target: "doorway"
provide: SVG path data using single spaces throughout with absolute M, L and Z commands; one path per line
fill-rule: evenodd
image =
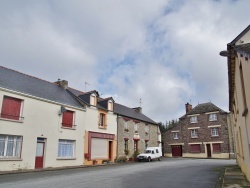
M 210 144 L 206 144 L 207 152 L 207 157 L 210 158 L 211 158 L 211 148 Z
M 112 158 L 112 141 L 109 141 L 109 159 L 111 162 Z
M 35 169 L 43 168 L 44 166 L 43 167 L 44 163 L 44 155 L 45 143 L 45 139 L 43 138 L 37 138 L 36 154 L 35 163 Z

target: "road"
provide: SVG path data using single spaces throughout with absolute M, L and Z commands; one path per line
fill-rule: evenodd
M 178 158 L 174 159 L 170 158 L 165 158 L 161 161 L 146 162 L 134 163 L 130 163 L 93 167 L 50 171 L 46 171 L 4 175 L 0 175 L 0 188 L 37 188 L 60 187 L 76 188 L 80 187 L 101 188 L 138 188 L 142 187 L 145 188 L 150 187 L 154 188 L 158 187 L 171 188 L 214 188 L 218 177 L 218 172 L 212 170 L 215 168 L 230 165 L 235 165 L 235 160 L 199 159 L 188 159 Z

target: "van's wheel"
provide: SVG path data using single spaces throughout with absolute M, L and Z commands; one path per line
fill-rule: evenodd
M 161 161 L 161 158 L 159 156 L 158 161 Z
M 149 156 L 147 161 L 150 162 L 151 160 L 151 158 Z
M 140 158 L 139 160 L 138 158 L 138 162 L 141 162 Z

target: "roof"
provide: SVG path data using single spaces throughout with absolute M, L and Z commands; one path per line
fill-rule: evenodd
M 206 103 L 199 104 L 193 108 L 187 113 L 183 116 L 180 118 L 184 118 L 187 115 L 201 114 L 211 112 L 219 111 L 221 113 L 228 113 L 226 112 L 212 103 L 210 102 Z
M 235 45 L 236 42 L 244 35 L 250 30 L 250 25 L 248 25 L 248 27 L 243 30 L 233 41 L 228 44 L 229 45 Z
M 68 105 L 80 108 L 84 108 L 69 92 L 58 85 L 54 83 L 43 80 L 17 71 L 0 66 L 0 87 L 22 93 L 49 100 L 67 105 Z
M 124 116 L 138 120 L 148 123 L 154 124 L 158 124 L 157 123 L 143 114 L 133 109 L 117 103 L 114 103 L 114 113 L 118 114 L 119 115 Z

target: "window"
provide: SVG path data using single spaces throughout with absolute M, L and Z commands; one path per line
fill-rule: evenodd
M 135 122 L 134 127 L 135 132 L 139 132 L 138 131 L 139 126 L 137 122 L 136 124 Z
M 95 94 L 92 94 L 90 97 L 90 105 L 96 106 L 96 98 Z
M 127 121 L 125 121 L 124 126 L 124 131 L 127 132 L 129 131 L 129 126 Z
M 219 152 L 221 152 L 221 148 L 220 143 L 214 143 L 212 144 L 213 148 L 213 151 L 214 153 Z
M 219 136 L 218 128 L 217 127 L 215 128 L 211 128 L 211 136 Z
M 110 99 L 108 102 L 108 110 L 113 111 L 113 103 Z
M 147 125 L 145 125 L 145 133 L 148 134 L 149 132 L 149 126 Z
M 100 114 L 99 123 L 99 127 L 105 127 L 105 114 L 101 113 Z
M 178 132 L 173 132 L 173 135 L 174 139 L 178 139 Z
M 247 114 L 248 110 L 247 105 L 246 94 L 245 89 L 244 78 L 243 74 L 242 65 L 240 61 L 240 67 L 239 65 L 240 72 L 240 76 L 241 86 L 242 92 L 241 92 L 242 94 L 243 104 L 244 110 L 243 108 L 242 116 L 245 116 Z
M 198 130 L 196 129 L 191 129 L 191 138 L 198 138 Z
M 21 105 L 22 101 L 22 100 L 16 98 L 4 96 L 2 105 L 1 116 L 3 118 L 15 120 L 20 120 Z
M 193 153 L 200 153 L 201 151 L 200 144 L 193 144 L 191 145 L 190 146 L 192 154 Z
M 60 139 L 58 145 L 58 157 L 63 158 L 70 158 L 74 157 L 75 143 L 75 141 L 71 140 L 64 140 Z
M 198 122 L 197 117 L 198 116 L 192 116 L 190 119 L 190 123 L 197 123 Z
M 21 156 L 21 155 L 22 137 L 20 136 L 4 135 L 0 135 L 0 158 L 20 158 Z
M 73 128 L 74 114 L 74 112 L 72 111 L 67 110 L 67 111 L 63 113 L 62 124 L 63 127 Z
M 217 114 L 209 114 L 209 121 L 213 121 L 217 120 Z

